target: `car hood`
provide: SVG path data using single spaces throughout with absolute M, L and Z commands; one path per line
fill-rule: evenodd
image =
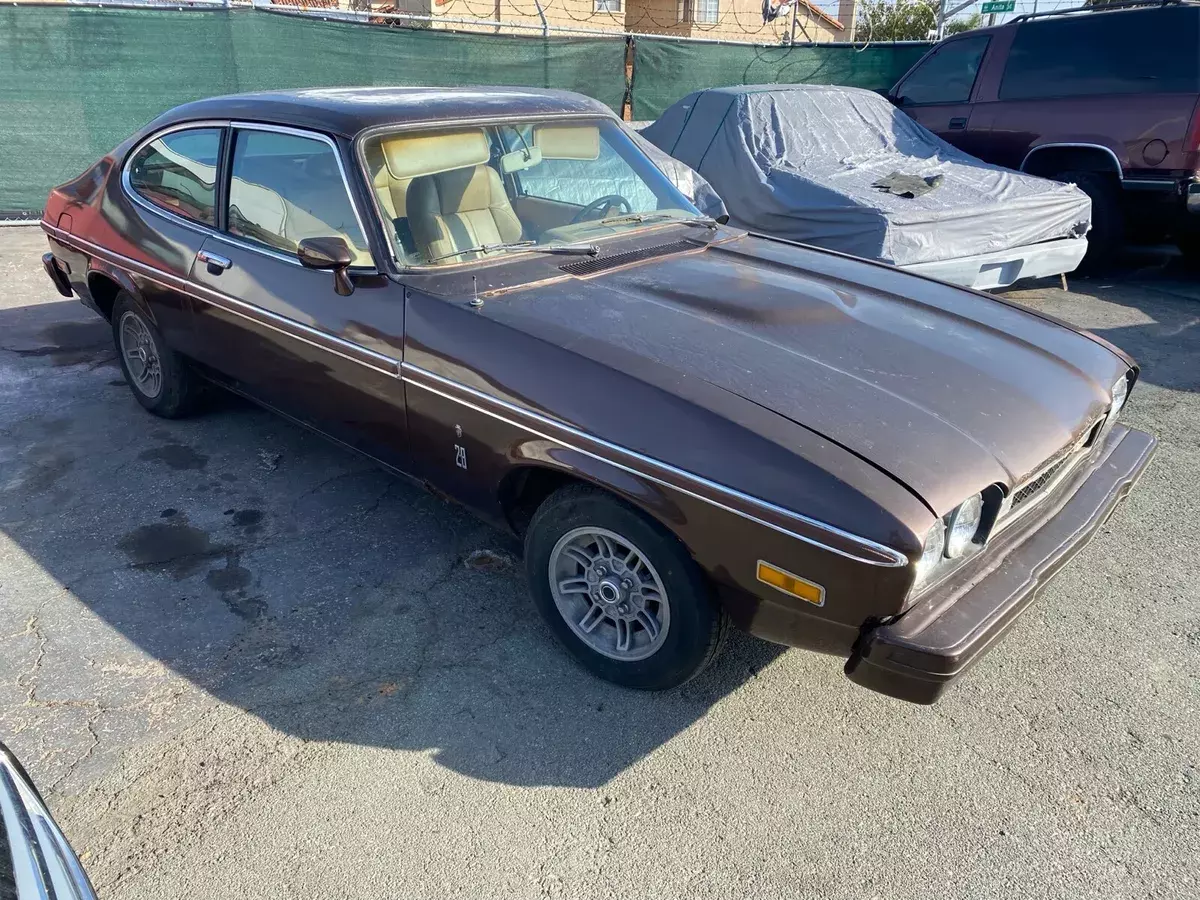
M 553 325 L 560 339 L 564 329 L 579 336 L 573 349 L 603 360 L 605 346 L 632 352 L 683 376 L 698 378 L 777 413 L 838 444 L 900 481 L 939 515 L 990 483 L 1012 484 L 1032 472 L 1106 413 L 1111 385 L 1128 364 L 1099 339 L 986 296 L 887 267 L 798 246 L 744 236 L 713 246 L 594 275 L 569 292 L 561 282 L 511 293 L 505 298 L 506 318 Z

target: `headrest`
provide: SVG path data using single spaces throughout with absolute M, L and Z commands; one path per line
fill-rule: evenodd
M 540 125 L 533 128 L 533 143 L 544 159 L 594 160 L 598 158 L 600 149 L 599 130 L 598 126 L 580 125 Z
M 486 133 L 481 129 L 466 129 L 446 132 L 402 134 L 381 141 L 381 146 L 388 171 L 394 179 L 408 179 L 487 163 L 490 158 L 490 148 Z

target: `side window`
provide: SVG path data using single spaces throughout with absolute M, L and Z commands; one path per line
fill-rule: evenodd
M 520 193 L 527 196 L 583 206 L 605 195 L 616 194 L 629 200 L 633 211 L 651 211 L 658 208 L 658 200 L 646 184 L 608 141 L 601 137 L 598 143 L 598 155 L 591 159 L 556 158 L 544 155 L 538 164 L 519 172 L 517 176 Z M 523 146 L 532 146 L 537 143 L 531 126 L 521 128 L 519 138 L 515 129 L 506 126 L 502 130 L 506 144 L 514 149 Z
M 333 148 L 323 140 L 270 131 L 235 129 L 228 206 L 228 232 L 232 235 L 289 255 L 294 254 L 301 240 L 314 237 L 342 237 L 355 255 L 354 265 L 372 265 L 368 245 L 359 227 Z
M 200 128 L 173 132 L 151 141 L 139 150 L 130 162 L 128 172 L 130 186 L 140 197 L 168 211 L 208 226 L 215 226 L 215 191 L 217 167 L 220 150 L 221 128 Z
M 1194 9 L 1182 7 L 1130 12 L 1095 14 L 1021 25 L 1013 41 L 999 91 L 1000 99 L 1027 99 L 1090 95 L 1183 92 L 1196 92 L 1200 81 L 1200 64 L 1196 52 L 1197 21 Z
M 939 50 L 911 73 L 898 90 L 898 98 L 902 106 L 942 103 L 967 102 L 990 38 L 986 35 L 957 39 L 943 44 Z

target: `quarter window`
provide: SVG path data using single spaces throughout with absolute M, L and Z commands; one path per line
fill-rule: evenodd
M 903 106 L 944 103 L 963 103 L 968 101 L 989 40 L 988 36 L 976 36 L 947 42 L 922 64 L 903 82 L 898 91 L 899 102 Z
M 1021 25 L 1013 41 L 999 91 L 1000 99 L 1026 99 L 1085 95 L 1190 92 L 1200 90 L 1200 64 L 1196 52 L 1196 17 L 1194 8 L 1181 8 L 1087 15 Z
M 215 226 L 215 192 L 217 165 L 220 151 L 221 128 L 203 128 L 176 131 L 151 141 L 142 147 L 130 161 L 128 173 L 130 187 L 141 197 L 156 205 L 175 214 L 208 226 Z
M 289 255 L 294 254 L 301 239 L 320 237 L 342 237 L 355 255 L 354 265 L 371 265 L 371 258 L 367 244 L 356 219 L 334 149 L 323 140 L 278 132 L 245 129 L 235 131 L 228 205 L 228 232 L 240 238 Z

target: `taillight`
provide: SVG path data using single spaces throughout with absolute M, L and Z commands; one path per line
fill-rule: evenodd
M 1195 170 L 1200 170 L 1200 101 L 1198 101 L 1192 116 L 1183 147 L 1185 155 L 1185 164 Z

